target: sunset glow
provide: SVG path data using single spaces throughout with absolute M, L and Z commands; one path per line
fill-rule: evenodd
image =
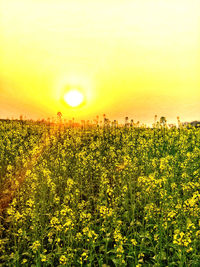
M 69 92 L 65 93 L 64 98 L 65 102 L 69 105 L 73 107 L 77 107 L 78 106 L 83 102 L 84 98 L 83 94 L 79 91 L 75 89 L 71 90 Z
M 181 120 L 193 120 L 199 118 L 200 110 L 200 77 L 199 73 L 200 65 L 199 49 L 200 45 L 199 33 L 200 17 L 200 0 L 194 0 L 155 0 L 116 0 L 104 1 L 89 0 L 83 1 L 47 0 L 7 0 L 0 3 L 1 17 L 0 15 L 1 39 L 0 52 L 1 56 L 0 73 L 0 95 L 1 117 L 18 117 L 23 114 L 30 118 L 53 117 L 60 109 L 64 117 L 82 119 L 92 119 L 98 115 L 106 114 L 111 119 L 124 120 L 125 116 L 144 122 L 152 122 L 155 114 L 168 117 L 168 121 L 176 121 L 176 117 L 180 116 Z M 80 109 L 71 109 L 59 100 L 66 84 L 79 85 L 83 88 L 87 101 Z

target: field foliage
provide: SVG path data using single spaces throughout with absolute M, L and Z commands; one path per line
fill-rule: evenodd
M 200 128 L 167 128 L 159 126 L 155 128 L 133 127 L 105 127 L 71 128 L 64 126 L 26 122 L 0 122 L 0 186 L 8 180 L 18 183 L 18 175 L 21 169 L 25 169 L 25 178 L 16 191 L 15 195 L 7 209 L 2 212 L 0 224 L 0 265 L 5 266 L 136 266 L 200 266 Z M 34 158 L 35 151 L 41 152 L 33 164 L 26 164 Z

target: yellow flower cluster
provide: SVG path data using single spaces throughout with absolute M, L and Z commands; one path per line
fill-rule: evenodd
M 35 254 L 41 246 L 40 242 L 39 241 L 36 241 L 32 244 L 31 249 L 32 249 Z
M 176 232 L 175 233 L 173 239 L 173 243 L 179 245 L 179 246 L 183 246 L 188 247 L 188 246 L 192 241 L 190 237 L 190 234 L 189 233 L 185 234 L 186 233 L 182 232 L 178 229 L 174 231 Z

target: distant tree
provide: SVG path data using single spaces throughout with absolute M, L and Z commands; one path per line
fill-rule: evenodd
M 180 117 L 178 115 L 177 118 L 178 127 L 180 127 L 181 123 L 180 122 Z
M 128 117 L 126 115 L 125 120 L 125 125 L 129 124 L 128 123 Z
M 161 117 L 160 118 L 160 124 L 161 126 L 165 126 L 167 121 L 166 119 L 167 118 L 163 116 Z
M 106 122 L 106 114 L 103 114 L 103 119 L 105 125 Z
M 99 116 L 97 114 L 96 119 L 96 124 L 98 127 L 99 123 Z
M 131 121 L 130 125 L 133 126 L 134 122 L 134 120 L 132 118 Z
M 62 115 L 62 114 L 63 113 L 59 112 L 58 111 L 57 116 L 61 121 Z
M 59 112 L 57 114 L 59 125 L 59 136 L 60 138 L 60 133 L 62 121 L 62 114 L 63 113 Z
M 82 128 L 85 128 L 85 120 L 81 120 L 81 124 Z

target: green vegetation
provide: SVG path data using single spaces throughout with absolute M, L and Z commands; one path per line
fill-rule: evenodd
M 0 121 L 0 186 L 7 180 L 12 180 L 14 175 L 19 175 L 19 172 L 26 166 L 27 160 L 32 155 L 39 143 L 46 129 L 43 125 L 38 124 L 29 122 L 19 121 L 21 122 L 15 121 L 6 120 L 4 121 Z
M 155 128 L 133 127 L 106 127 L 68 128 L 63 125 L 28 123 L 13 122 L 12 126 L 7 122 L 1 122 L 0 136 L 6 136 L 1 144 L 1 151 L 5 151 L 1 161 L 1 184 L 7 179 L 13 179 L 17 181 L 17 176 L 9 174 L 10 170 L 17 167 L 20 159 L 31 160 L 32 153 L 45 141 L 45 147 L 41 152 L 34 164 L 19 166 L 26 169 L 25 180 L 18 188 L 8 208 L 4 210 L 1 217 L 0 232 L 0 265 L 5 266 L 136 266 L 200 266 L 200 260 L 200 164 L 200 128 L 173 128 L 169 129 L 165 126 Z

